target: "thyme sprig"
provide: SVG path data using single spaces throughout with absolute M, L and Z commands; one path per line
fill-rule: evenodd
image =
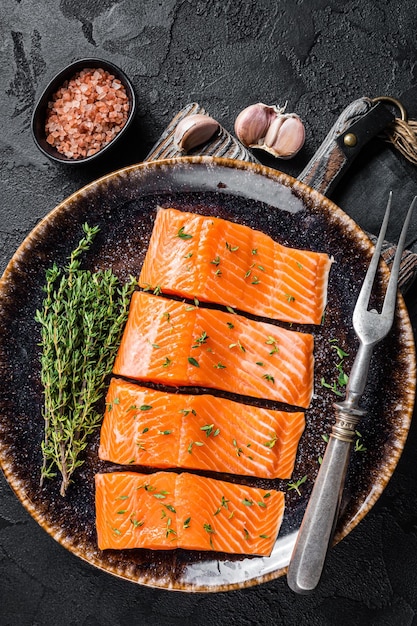
M 84 236 L 70 256 L 68 265 L 61 269 L 55 264 L 46 271 L 45 296 L 41 310 L 36 311 L 35 320 L 41 325 L 41 379 L 44 397 L 43 415 L 44 421 L 44 439 L 41 445 L 43 458 L 40 482 L 61 475 L 61 495 L 65 495 L 74 471 L 84 462 L 79 456 L 86 447 L 89 435 L 99 426 L 102 417 L 95 407 L 104 394 L 107 376 L 111 371 L 115 354 L 121 338 L 130 300 L 136 281 L 132 278 L 123 286 L 110 269 L 94 272 L 81 269 L 80 256 L 89 249 L 100 228 L 83 224 Z

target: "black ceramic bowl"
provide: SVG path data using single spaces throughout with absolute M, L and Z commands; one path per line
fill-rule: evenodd
M 33 137 L 36 145 L 47 157 L 57 162 L 79 165 L 92 161 L 100 157 L 114 146 L 126 132 L 134 116 L 136 107 L 136 99 L 133 87 L 130 81 L 123 71 L 112 63 L 103 59 L 91 58 L 85 58 L 72 63 L 59 72 L 50 82 L 44 90 L 33 112 L 31 125 Z M 127 121 L 118 134 L 95 154 L 87 157 L 72 159 L 59 152 L 55 147 L 50 145 L 46 140 L 45 124 L 48 104 L 52 99 L 53 94 L 61 87 L 66 80 L 70 80 L 75 74 L 85 68 L 101 68 L 109 72 L 121 81 L 126 91 L 130 104 Z

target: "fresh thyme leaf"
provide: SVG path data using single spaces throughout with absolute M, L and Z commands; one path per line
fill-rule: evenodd
M 301 496 L 300 486 L 304 483 L 305 483 L 307 479 L 307 475 L 304 475 L 303 477 L 298 480 L 297 481 L 288 483 L 287 486 L 288 490 L 294 490 Z
M 104 394 L 107 377 L 111 370 L 127 317 L 130 298 L 136 282 L 133 278 L 123 286 L 111 270 L 101 270 L 94 273 L 81 268 L 80 256 L 89 249 L 100 228 L 83 224 L 84 236 L 70 255 L 67 266 L 60 268 L 55 264 L 46 272 L 45 295 L 41 310 L 36 311 L 35 320 L 40 325 L 41 341 L 41 378 L 44 394 L 43 416 L 44 420 L 44 439 L 41 445 L 43 460 L 41 471 L 41 483 L 61 474 L 61 495 L 65 495 L 75 470 L 83 463 L 82 454 L 88 443 L 89 436 L 100 425 L 102 416 L 96 409 L 97 404 Z
M 188 240 L 192 238 L 192 235 L 184 232 L 184 226 L 178 230 L 177 237 L 178 237 L 184 240 Z

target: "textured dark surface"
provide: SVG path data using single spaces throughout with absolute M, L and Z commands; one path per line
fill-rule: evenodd
M 175 113 L 188 102 L 199 101 L 227 130 L 233 130 L 233 122 L 240 109 L 256 101 L 286 103 L 305 120 L 307 135 L 305 146 L 293 161 L 268 163 L 293 175 L 302 170 L 343 108 L 358 96 L 401 95 L 412 117 L 417 118 L 416 25 L 417 11 L 414 1 L 346 2 L 317 0 L 293 2 L 152 1 L 124 0 L 120 2 L 63 0 L 59 3 L 2 0 L 1 7 L 0 89 L 1 119 L 0 153 L 1 161 L 1 269 L 33 226 L 63 198 L 98 176 L 144 158 Z M 417 426 L 413 424 L 400 464 L 381 499 L 363 522 L 331 552 L 320 588 L 310 597 L 297 597 L 287 588 L 285 578 L 255 588 L 218 595 L 182 594 L 139 587 L 95 570 L 60 547 L 27 514 L 2 477 L 0 484 L 0 624 L 10 625 L 116 625 L 123 624 L 212 625 L 337 625 L 366 624 L 402 626 L 417 623 L 417 466 L 416 462 Z M 125 147 L 93 167 L 65 169 L 46 160 L 35 148 L 29 130 L 31 113 L 36 99 L 50 78 L 66 64 L 84 56 L 101 56 L 121 66 L 134 82 L 139 102 L 138 113 Z M 396 238 L 404 210 L 417 190 L 417 170 L 380 142 L 375 140 L 361 156 L 332 198 L 366 230 L 377 231 L 388 190 L 393 188 L 396 217 L 388 235 Z M 413 325 L 417 329 L 417 286 L 406 295 Z M 409 244 L 416 250 L 417 218 L 410 231 Z

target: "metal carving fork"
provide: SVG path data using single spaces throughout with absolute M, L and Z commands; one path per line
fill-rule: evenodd
M 417 197 L 412 202 L 405 219 L 399 240 L 381 313 L 374 309 L 368 310 L 369 302 L 378 266 L 383 242 L 389 218 L 392 196 L 391 192 L 377 243 L 353 313 L 353 327 L 360 341 L 359 348 L 350 373 L 345 400 L 339 403 L 335 403 L 336 417 L 322 463 L 314 485 L 291 558 L 287 574 L 288 585 L 295 592 L 305 594 L 314 590 L 320 580 L 327 552 L 333 537 L 339 510 L 351 447 L 354 440 L 357 425 L 366 411 L 358 406 L 365 388 L 373 349 L 389 332 L 392 326 L 396 304 L 398 278 L 402 252 L 404 248 L 406 234 Z

